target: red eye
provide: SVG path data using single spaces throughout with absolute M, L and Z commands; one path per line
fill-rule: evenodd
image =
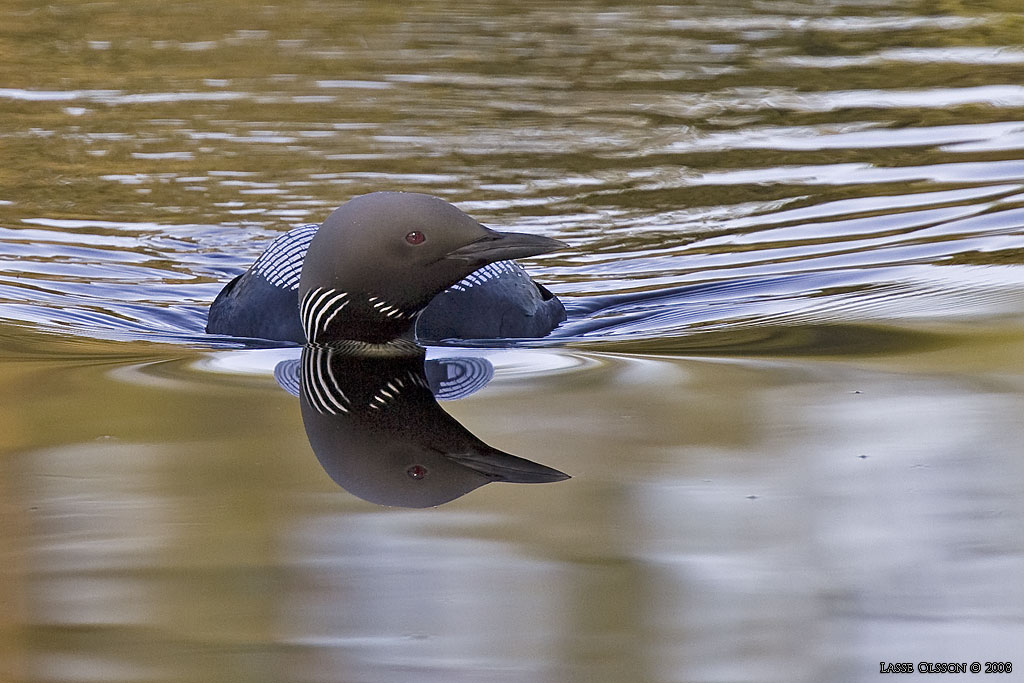
M 412 245 L 418 245 L 424 242 L 426 238 L 425 234 L 421 232 L 417 231 L 412 231 L 405 236 L 405 240 Z
M 411 465 L 406 471 L 408 476 L 414 480 L 418 480 L 422 479 L 426 476 L 427 472 L 426 468 L 420 465 Z

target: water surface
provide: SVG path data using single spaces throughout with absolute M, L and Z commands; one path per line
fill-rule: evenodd
M 17 1 L 6 12 L 0 35 L 0 358 L 0 679 L 15 681 L 874 681 L 879 661 L 1012 661 L 1024 636 L 1022 463 L 1024 396 L 1024 54 L 1017 3 L 893 2 L 610 4 L 417 3 L 414 7 L 304 2 L 135 5 Z M 572 248 L 524 262 L 565 301 L 573 316 L 552 338 L 514 346 L 431 349 L 489 359 L 496 371 L 486 388 L 443 407 L 486 443 L 574 475 L 554 485 L 491 484 L 434 510 L 377 507 L 343 492 L 321 469 L 305 438 L 297 401 L 274 382 L 274 365 L 299 353 L 203 335 L 207 303 L 282 230 L 321 219 L 347 198 L 377 189 L 436 193 L 493 227 L 533 231 L 568 241 Z

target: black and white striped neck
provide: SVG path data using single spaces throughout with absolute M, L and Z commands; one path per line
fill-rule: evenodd
M 310 406 L 321 415 L 355 415 L 388 411 L 399 406 L 407 408 L 409 402 L 434 403 L 434 398 L 421 359 L 401 358 L 377 358 L 361 354 L 350 354 L 345 349 L 334 346 L 307 346 L 303 350 L 301 358 L 300 392 Z
M 340 342 L 360 342 L 372 345 L 388 344 L 403 338 L 411 339 L 414 322 L 421 309 L 411 310 L 379 296 L 352 293 L 328 287 L 317 287 L 306 292 L 300 303 L 300 317 L 308 344 L 334 344 Z

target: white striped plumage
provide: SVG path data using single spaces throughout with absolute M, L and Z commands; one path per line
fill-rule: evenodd
M 274 240 L 271 244 L 260 256 L 252 266 L 252 270 L 275 286 L 290 290 L 296 290 L 299 285 L 302 266 L 308 247 L 320 227 L 315 224 L 296 227 Z
M 320 287 L 307 291 L 300 303 L 300 319 L 308 343 L 317 343 L 323 341 L 323 336 L 336 317 L 345 307 L 359 301 L 347 292 L 331 288 Z M 375 296 L 369 296 L 366 300 L 369 305 L 367 309 L 395 321 L 412 320 L 420 310 L 406 311 Z
M 376 296 L 371 296 L 367 298 L 371 306 L 375 311 L 395 320 L 410 319 L 416 315 L 419 311 L 405 311 L 395 304 L 389 303 Z
M 331 366 L 331 350 L 323 347 L 307 347 L 302 357 L 303 386 L 307 400 L 318 413 L 336 415 L 342 413 L 349 414 L 350 402 L 340 386 Z
M 379 410 L 384 407 L 404 391 L 410 385 L 426 389 L 430 392 L 430 387 L 425 377 L 416 374 L 410 371 L 406 375 L 406 379 L 397 376 L 387 382 L 384 387 L 378 389 L 370 400 L 368 407 L 375 410 Z
M 481 285 L 492 280 L 505 276 L 521 276 L 521 271 L 510 261 L 500 261 L 488 264 L 468 275 L 457 283 L 447 289 L 451 290 L 463 292 L 475 286 Z
M 320 287 L 311 290 L 303 297 L 300 307 L 300 316 L 307 341 L 314 344 L 342 309 L 350 303 L 349 293 L 331 288 Z

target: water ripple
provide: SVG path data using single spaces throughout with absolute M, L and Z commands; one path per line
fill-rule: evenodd
M 530 229 L 567 240 L 572 250 L 529 260 L 529 269 L 563 297 L 575 315 L 554 343 L 683 344 L 704 333 L 763 340 L 766 326 L 874 325 L 1019 314 L 1017 271 L 1024 260 L 1024 91 L 1016 70 L 1024 61 L 1011 17 L 994 12 L 919 12 L 904 4 L 869 14 L 840 3 L 772 5 L 742 10 L 701 4 L 587 8 L 571 13 L 543 4 L 515 13 L 467 7 L 440 15 L 424 5 L 379 21 L 351 17 L 340 35 L 330 6 L 309 6 L 304 24 L 203 33 L 148 30 L 128 37 L 106 29 L 63 35 L 59 52 L 26 40 L 18 69 L 37 78 L 9 78 L 0 92 L 8 167 L 0 179 L 0 316 L 61 333 L 202 343 L 205 308 L 225 281 L 248 265 L 272 237 L 294 225 L 317 221 L 350 196 L 385 188 L 441 195 L 495 227 Z M 13 14 L 22 36 L 39 35 L 40 14 Z M 110 64 L 137 64 L 130 76 Z M 94 16 L 120 16 L 112 5 Z M 171 10 L 161 21 L 184 21 Z

